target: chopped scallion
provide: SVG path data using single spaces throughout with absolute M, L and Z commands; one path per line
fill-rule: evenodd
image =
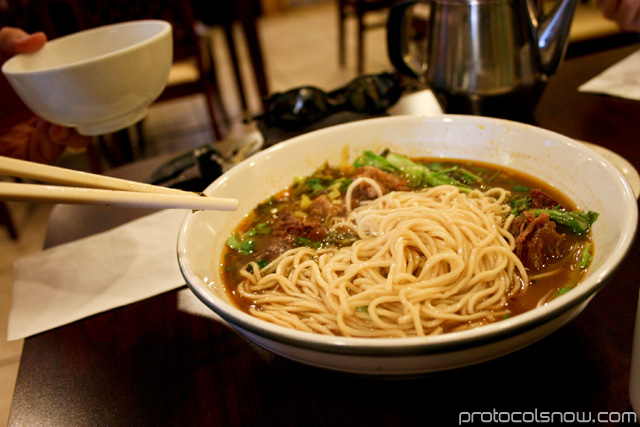
M 302 194 L 301 196 L 300 205 L 300 209 L 305 210 L 310 206 L 311 202 L 311 201 L 308 195 L 306 194 Z
M 580 262 L 579 264 L 581 269 L 585 269 L 586 268 L 590 265 L 592 257 L 591 251 L 591 247 L 590 243 L 586 243 L 583 250 L 580 258 Z
M 303 246 L 317 249 L 321 246 L 321 242 L 314 242 L 307 238 L 303 237 L 298 237 L 295 239 L 295 243 L 296 247 L 301 247 Z
M 517 184 L 515 185 L 514 185 L 512 189 L 517 192 L 524 192 L 528 193 L 531 189 L 530 188 L 523 185 Z
M 556 296 L 562 295 L 568 292 L 573 288 L 569 287 L 562 287 L 555 291 L 553 295 Z

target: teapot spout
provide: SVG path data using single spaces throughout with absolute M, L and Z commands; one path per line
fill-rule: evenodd
M 542 70 L 546 75 L 550 75 L 554 73 L 564 58 L 567 48 L 572 20 L 577 4 L 577 0 L 559 0 L 549 14 L 543 17 L 537 29 L 539 56 Z

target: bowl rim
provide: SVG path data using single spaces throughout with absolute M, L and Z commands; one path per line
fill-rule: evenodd
M 87 34 L 113 30 L 115 28 L 142 25 L 155 25 L 159 27 L 159 31 L 152 35 L 135 43 L 119 49 L 100 55 L 78 61 L 65 64 L 32 70 L 18 70 L 12 69 L 22 56 L 35 55 L 40 51 L 29 54 L 17 54 L 10 58 L 2 65 L 1 70 L 5 75 L 10 76 L 32 75 L 73 69 L 100 61 L 138 49 L 155 41 L 165 36 L 172 31 L 172 26 L 168 21 L 157 19 L 143 19 L 109 24 L 76 32 L 47 41 L 45 46 L 62 43 L 74 38 L 86 36 Z
M 186 233 L 194 213 L 187 214 L 178 233 L 177 247 L 178 263 L 188 286 L 198 298 L 233 327 L 242 329 L 270 340 L 304 349 L 329 353 L 388 357 L 410 355 L 439 353 L 466 349 L 503 340 L 534 328 L 576 307 L 590 298 L 606 284 L 631 248 L 636 232 L 638 216 L 637 202 L 632 189 L 619 170 L 600 154 L 585 145 L 558 133 L 534 126 L 512 121 L 478 116 L 446 115 L 436 116 L 398 116 L 375 118 L 342 124 L 310 132 L 279 143 L 264 150 L 247 159 L 221 176 L 206 189 L 205 194 L 214 191 L 223 182 L 242 172 L 242 163 L 254 162 L 274 152 L 295 144 L 303 144 L 306 139 L 323 135 L 327 137 L 348 127 L 368 126 L 371 121 L 403 122 L 419 119 L 428 122 L 449 123 L 461 121 L 487 126 L 524 127 L 595 158 L 604 167 L 623 194 L 627 223 L 624 229 L 629 231 L 621 236 L 619 244 L 609 256 L 609 261 L 598 268 L 583 282 L 571 292 L 561 295 L 546 305 L 498 322 L 472 329 L 433 336 L 398 338 L 372 338 L 329 336 L 290 329 L 251 316 L 206 290 L 209 286 L 190 269 L 185 250 Z

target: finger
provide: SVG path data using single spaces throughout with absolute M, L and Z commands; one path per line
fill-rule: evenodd
M 56 143 L 62 144 L 64 140 L 68 137 L 69 129 L 65 127 L 57 125 L 47 123 L 42 120 L 44 124 L 42 129 L 46 131 L 46 133 L 51 140 Z
M 627 0 L 622 0 L 617 11 L 616 12 L 616 16 L 621 29 L 625 31 L 639 31 L 640 11 L 640 7 L 634 2 Z
M 57 125 L 49 124 L 48 126 L 47 133 L 50 139 L 55 143 L 66 146 L 75 152 L 79 152 L 83 151 L 91 140 L 91 138 L 78 134 L 76 130 Z
M 0 28 L 0 53 L 7 56 L 15 54 L 14 50 L 14 46 L 15 40 L 22 37 L 26 37 L 28 34 L 22 30 L 18 28 L 8 27 Z
M 20 39 L 15 41 L 15 46 L 18 53 L 33 53 L 38 51 L 43 48 L 47 40 L 46 34 L 42 32 L 38 32 L 30 35 L 25 38 Z
M 631 24 L 631 31 L 640 32 L 640 8 L 638 8 L 638 9 L 636 12 L 635 17 Z
M 46 35 L 42 32 L 35 33 L 30 35 L 21 29 L 10 27 L 5 27 L 0 30 L 0 55 L 5 59 L 19 53 L 32 53 L 37 51 L 43 47 L 47 40 Z
M 615 15 L 617 10 L 618 9 L 620 0 L 603 0 L 601 4 L 602 13 L 606 18 L 611 19 L 615 19 Z
M 61 155 L 65 148 L 61 145 L 50 143 L 52 142 L 44 140 L 41 138 L 39 138 L 35 141 L 31 141 L 30 150 L 30 160 L 35 161 L 41 163 L 52 163 Z

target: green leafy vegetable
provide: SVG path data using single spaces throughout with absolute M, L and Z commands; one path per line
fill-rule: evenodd
M 565 294 L 566 293 L 568 292 L 573 288 L 569 287 L 562 287 L 555 291 L 553 295 L 554 297 Z
M 260 258 L 257 262 L 259 269 L 263 269 L 265 267 L 269 264 L 269 262 L 263 258 Z M 247 267 L 247 271 L 251 273 L 253 273 L 253 269 L 252 264 L 249 264 Z
M 245 234 L 245 235 L 232 234 L 226 241 L 227 246 L 244 254 L 244 255 L 248 255 L 254 252 L 256 243 L 255 240 L 246 237 L 251 237 Z
M 530 206 L 531 198 L 527 197 L 516 197 L 509 202 L 510 205 L 513 209 L 512 213 L 514 216 L 518 216 L 522 211 L 527 210 L 531 207 Z
M 272 226 L 270 224 L 266 223 L 259 223 L 261 224 L 257 224 L 255 228 L 256 234 L 270 234 L 273 230 Z
M 373 151 L 365 150 L 362 155 L 356 158 L 353 165 L 357 168 L 365 166 L 372 166 L 385 171 L 394 173 L 398 172 L 398 168 L 392 164 L 385 158 L 372 152 Z
M 335 180 L 331 183 L 330 187 L 332 187 L 336 186 L 341 193 L 345 193 L 352 182 L 352 180 L 344 177 Z
M 555 222 L 569 227 L 575 234 L 580 235 L 586 234 L 589 230 L 591 226 L 597 219 L 599 215 L 598 213 L 591 211 L 586 212 L 586 213 L 578 211 L 569 212 L 556 209 L 533 209 L 528 211 L 537 216 L 544 212 L 548 213 L 553 221 Z
M 238 235 L 237 234 L 233 234 L 227 239 L 226 244 L 232 249 L 239 250 L 240 244 L 241 243 Z
M 298 237 L 295 239 L 295 243 L 296 247 L 300 247 L 304 246 L 317 249 L 321 246 L 321 242 L 315 242 L 310 240 L 310 239 L 303 237 Z
M 358 306 L 355 311 L 358 313 L 368 313 L 368 306 Z
M 530 188 L 523 185 L 517 184 L 512 187 L 513 191 L 520 192 L 528 192 L 531 190 Z
M 466 170 L 456 167 L 434 171 L 425 165 L 414 162 L 404 156 L 396 154 L 387 154 L 386 157 L 376 154 L 371 151 L 365 151 L 354 162 L 354 167 L 372 166 L 387 172 L 403 175 L 408 180 L 410 187 L 415 188 L 434 187 L 440 185 L 453 185 L 458 187 L 463 191 L 470 192 L 471 188 L 464 182 L 475 182 L 481 178 Z M 453 177 L 454 173 L 459 176 L 461 181 Z
M 466 169 L 462 168 L 458 168 L 457 173 L 462 181 L 467 184 L 472 184 L 482 182 L 483 180 L 481 177 L 473 173 Z
M 412 188 L 432 187 L 440 185 L 454 185 L 465 191 L 470 191 L 469 186 L 451 177 L 447 173 L 452 169 L 443 170 L 436 172 L 431 171 L 427 166 L 414 162 L 403 156 L 395 154 L 388 154 L 387 159 L 390 163 L 404 174 Z
M 314 191 L 318 191 L 323 190 L 326 188 L 321 179 L 319 178 L 310 178 L 305 182 L 305 186 Z
M 325 239 L 325 242 L 330 245 L 333 245 L 341 247 L 345 246 L 349 246 L 359 239 L 358 235 L 356 234 L 337 232 L 334 230 L 329 230 L 328 234 Z
M 248 239 L 241 243 L 240 247 L 240 251 L 244 254 L 247 255 L 253 253 L 255 250 L 256 241 L 252 239 Z
M 592 244 L 589 243 L 585 244 L 585 245 L 580 258 L 580 268 L 584 269 L 588 267 L 591 263 L 592 255 L 590 251 L 591 249 L 591 245 Z
M 297 196 L 306 195 L 312 199 L 321 194 L 337 193 L 339 195 L 347 190 L 351 182 L 350 179 L 342 177 L 336 178 L 333 170 L 329 168 L 326 168 L 320 171 L 316 171 L 313 176 L 306 178 L 300 178 L 296 179 L 292 193 Z

